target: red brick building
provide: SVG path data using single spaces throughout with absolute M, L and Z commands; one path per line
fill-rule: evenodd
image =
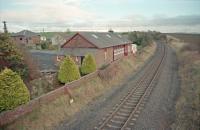
M 17 43 L 22 44 L 39 44 L 41 39 L 40 40 L 40 35 L 36 33 L 26 30 L 22 30 L 24 31 L 21 31 L 17 33 L 12 34 L 11 36 L 13 40 Z
M 78 33 L 77 33 L 65 42 L 61 47 L 61 51 L 63 55 L 68 55 L 72 56 L 78 65 L 81 65 L 85 55 L 88 54 L 92 54 L 95 58 L 97 66 L 100 67 L 105 64 L 108 64 L 116 60 L 129 55 L 132 53 L 132 42 L 121 35 L 116 33 L 104 32 L 80 32 Z

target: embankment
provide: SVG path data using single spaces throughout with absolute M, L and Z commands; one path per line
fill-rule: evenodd
M 179 65 L 179 75 L 181 84 L 180 89 L 180 93 L 178 99 L 176 103 L 176 117 L 175 121 L 172 126 L 171 126 L 173 130 L 196 130 L 200 129 L 200 125 L 199 127 L 200 121 L 200 77 L 200 44 L 198 43 L 193 43 L 193 38 L 191 42 L 189 43 L 179 42 L 175 41 L 171 42 L 171 46 L 173 47 L 177 54 Z
M 105 92 L 115 86 L 123 83 L 124 79 L 135 72 L 140 69 L 149 58 L 154 54 L 156 46 L 154 43 L 142 49 L 136 56 L 132 55 L 120 60 L 114 62 L 102 70 L 99 71 L 98 74 L 91 77 L 86 81 L 76 85 L 70 88 L 70 92 L 74 99 L 74 103 L 70 105 L 69 100 L 69 96 L 66 94 L 60 93 L 60 95 L 57 99 L 50 102 L 46 104 L 42 104 L 40 103 L 38 107 L 31 112 L 18 119 L 6 126 L 4 126 L 4 129 L 31 129 L 29 130 L 51 129 L 58 124 L 67 119 L 70 119 L 73 115 L 81 110 L 85 106 L 89 103 L 93 101 L 95 98 L 101 96 Z

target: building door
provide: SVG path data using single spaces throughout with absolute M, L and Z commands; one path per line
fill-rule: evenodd
M 84 56 L 81 56 L 81 65 L 83 61 L 84 60 Z
M 128 46 L 126 45 L 124 45 L 124 55 L 127 56 L 128 54 Z

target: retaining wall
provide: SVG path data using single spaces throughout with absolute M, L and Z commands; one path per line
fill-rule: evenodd
M 68 92 L 68 88 L 71 88 L 79 86 L 84 82 L 86 82 L 92 78 L 98 75 L 99 71 L 95 71 L 97 72 L 94 72 L 85 76 L 81 77 L 79 80 L 73 81 L 69 83 L 64 86 L 52 91 L 37 98 L 32 100 L 26 104 L 19 106 L 13 110 L 6 111 L 1 113 L 0 116 L 0 127 L 10 123 L 12 122 L 18 118 L 26 114 L 31 112 L 35 109 L 37 108 L 42 104 L 46 104 L 65 94 L 69 94 Z

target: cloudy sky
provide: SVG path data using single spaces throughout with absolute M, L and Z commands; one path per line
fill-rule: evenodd
M 106 31 L 111 28 L 116 31 L 150 30 L 154 30 L 164 32 L 175 32 L 196 33 L 200 33 L 200 0 L 0 0 L 0 31 L 2 31 L 3 26 L 2 21 L 7 21 L 8 30 L 11 32 L 15 32 L 19 31 L 23 29 L 28 29 L 39 32 L 43 30 L 46 31 L 66 31 L 68 27 L 69 29 L 74 31 L 81 30 Z

